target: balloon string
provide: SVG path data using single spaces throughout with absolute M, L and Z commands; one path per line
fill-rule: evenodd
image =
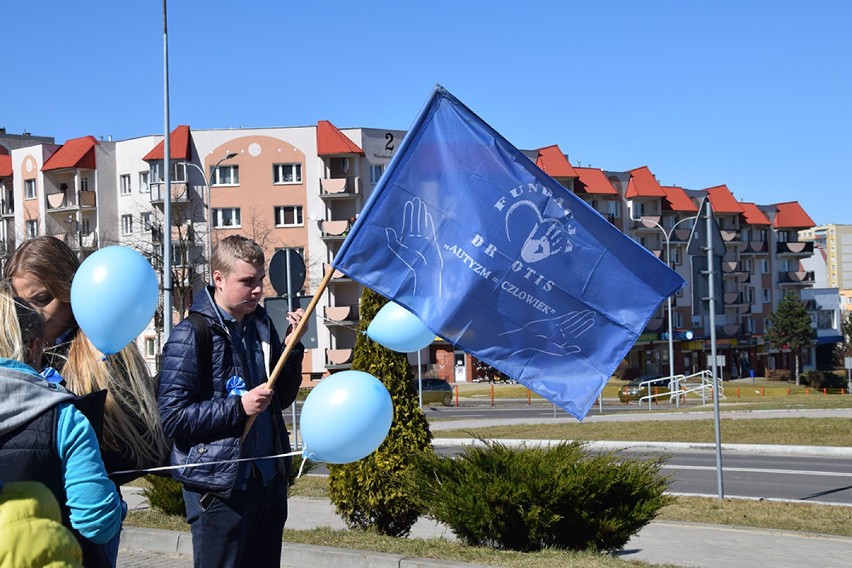
M 303 459 L 301 461 L 298 473 L 296 479 L 300 479 L 302 475 L 305 464 L 308 458 L 303 455 Z M 307 452 L 303 448 L 303 454 Z
M 269 459 L 275 459 L 300 455 L 301 451 L 293 452 L 268 456 L 244 458 L 240 458 L 232 460 L 221 460 L 198 463 L 185 464 L 172 466 L 163 466 L 145 469 L 135 469 L 110 472 L 108 476 L 136 473 L 151 473 L 186 468 L 192 468 L 202 466 L 216 465 Z M 305 465 L 303 460 L 302 465 Z

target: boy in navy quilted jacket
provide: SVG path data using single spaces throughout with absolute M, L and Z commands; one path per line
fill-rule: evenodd
M 216 244 L 211 259 L 212 285 L 198 292 L 190 310 L 196 320 L 202 317 L 209 331 L 207 337 L 199 337 L 197 325 L 186 319 L 176 326 L 164 347 L 159 392 L 159 406 L 164 432 L 173 442 L 171 457 L 174 477 L 182 483 L 188 522 L 191 526 L 195 566 L 280 566 L 283 527 L 287 516 L 287 481 L 291 458 L 276 457 L 290 452 L 289 436 L 281 412 L 295 401 L 301 382 L 301 365 L 305 347 L 299 342 L 293 348 L 272 390 L 266 383 L 283 350 L 277 332 L 260 303 L 266 271 L 263 250 L 254 241 L 234 234 Z M 288 314 L 291 332 L 303 315 L 302 309 Z M 250 430 L 243 434 L 250 417 L 254 420 Z

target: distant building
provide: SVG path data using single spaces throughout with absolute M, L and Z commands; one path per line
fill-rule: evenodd
M 165 231 L 171 232 L 175 318 L 184 314 L 194 292 L 208 282 L 210 246 L 228 234 L 241 233 L 258 241 L 270 256 L 279 249 L 294 249 L 304 257 L 308 275 L 299 295 L 312 297 L 327 273 L 329 281 L 316 306 L 316 324 L 304 364 L 304 385 L 309 385 L 331 372 L 351 367 L 359 317 L 360 285 L 330 267 L 332 260 L 404 136 L 404 131 L 367 128 L 339 128 L 323 120 L 309 126 L 194 131 L 187 125 L 178 125 L 170 135 L 170 186 L 164 187 L 164 139 L 160 134 L 115 141 L 85 136 L 57 145 L 52 138 L 0 135 L 0 239 L 7 252 L 32 235 L 53 235 L 62 239 L 83 258 L 98 248 L 112 244 L 131 246 L 145 253 L 161 272 Z M 664 301 L 627 357 L 634 373 L 669 373 L 668 318 L 672 318 L 675 373 L 689 373 L 707 368 L 711 332 L 709 318 L 692 312 L 692 272 L 686 248 L 699 205 L 708 196 L 726 246 L 721 272 L 723 313 L 715 318 L 718 350 L 726 359 L 725 378 L 787 365 L 788 354 L 771 350 L 764 340 L 766 319 L 786 293 L 806 297 L 804 291 L 814 286 L 815 271 L 806 267 L 815 243 L 799 237 L 815 225 L 797 202 L 760 205 L 736 199 L 725 185 L 696 190 L 660 185 L 647 165 L 623 172 L 573 166 L 557 145 L 523 152 L 542 169 L 618 228 L 680 273 L 689 284 L 672 298 L 670 315 Z M 474 361 L 447 342 L 436 340 L 423 354 L 423 364 L 438 377 L 450 380 L 472 380 Z M 153 370 L 156 364 L 162 340 L 152 324 L 137 340 Z M 162 216 L 166 196 L 170 196 L 172 219 L 167 223 Z M 812 296 L 814 307 L 823 305 L 821 297 Z

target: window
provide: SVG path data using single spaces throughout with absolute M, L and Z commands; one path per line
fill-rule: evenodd
M 89 183 L 88 177 L 82 177 L 80 180 L 80 190 L 83 191 L 88 191 L 89 189 Z
M 770 291 L 768 288 L 764 288 L 763 290 L 762 288 L 762 299 L 763 303 L 770 303 L 771 301 Z
M 817 329 L 834 329 L 834 311 L 830 310 L 819 310 L 817 313 Z
M 684 327 L 683 326 L 683 315 L 679 312 L 675 312 L 673 315 L 673 327 L 680 328 Z
M 35 199 L 37 196 L 36 186 L 36 182 L 35 178 L 30 180 L 25 180 L 25 199 Z
M 682 252 L 680 248 L 672 248 L 670 251 L 671 261 L 673 266 L 678 266 L 682 264 L 682 257 L 681 252 Z
M 184 183 L 187 181 L 186 170 L 186 164 L 182 162 L 173 163 L 172 182 Z
M 785 231 L 779 231 L 777 235 L 777 238 L 778 242 L 784 243 L 788 242 L 789 237 L 787 232 Z
M 140 193 L 150 193 L 149 180 L 149 171 L 140 171 L 139 174 L 139 181 Z
M 81 221 L 81 230 L 82 234 L 87 235 L 91 234 L 91 221 L 89 217 L 83 217 Z
M 632 218 L 636 219 L 640 218 L 645 215 L 645 204 L 643 203 L 635 202 L 631 201 Z
M 38 234 L 38 220 L 26 220 L 26 235 L 28 239 L 36 237 Z
M 379 180 L 384 170 L 384 165 L 379 164 L 377 165 L 370 165 L 370 180 L 371 184 L 375 185 Z
M 156 339 L 152 337 L 146 337 L 145 340 L 145 353 L 146 357 L 151 358 L 156 357 Z
M 766 259 L 761 259 L 761 274 L 768 274 L 769 272 L 769 261 Z
M 171 261 L 173 266 L 186 266 L 188 253 L 186 243 L 176 242 L 178 243 L 172 243 L 171 248 L 172 252 Z
M 130 174 L 124 174 L 120 176 L 120 195 L 128 195 L 131 193 L 131 189 Z
M 303 217 L 303 206 L 276 206 L 274 210 L 275 220 L 275 227 L 301 226 L 304 224 Z
M 213 221 L 214 227 L 241 227 L 240 212 L 240 208 L 222 208 L 213 210 Z
M 273 164 L 273 180 L 274 184 L 297 184 L 302 182 L 301 163 L 287 163 L 285 164 Z
M 239 185 L 239 167 L 236 165 L 220 165 L 219 167 L 211 171 L 211 185 Z
M 170 182 L 177 182 L 181 183 L 186 182 L 186 167 L 185 163 L 172 161 L 170 162 L 172 170 Z M 151 164 L 151 173 L 155 182 L 163 182 L 164 161 L 158 161 Z
M 140 224 L 141 230 L 146 231 L 151 231 L 151 222 L 152 216 L 151 212 L 141 212 L 140 215 Z
M 607 201 L 607 214 L 611 215 L 615 218 L 620 218 L 620 202 L 616 201 Z
M 121 216 L 121 222 L 122 234 L 125 235 L 131 234 L 133 231 L 133 216 L 130 214 L 126 214 Z

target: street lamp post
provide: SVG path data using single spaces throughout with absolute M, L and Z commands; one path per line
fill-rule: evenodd
M 224 161 L 231 159 L 238 155 L 234 152 L 228 152 L 225 156 L 218 161 L 210 171 L 211 178 L 209 181 L 201 167 L 194 163 L 185 161 L 180 163 L 186 166 L 191 166 L 198 170 L 205 185 L 206 191 L 207 225 L 207 253 L 209 280 L 212 283 L 212 270 L 210 266 L 210 261 L 212 254 L 212 234 L 213 220 L 211 202 L 211 185 L 219 167 Z
M 643 216 L 637 219 L 631 217 L 631 220 L 642 223 L 646 228 L 655 227 L 661 231 L 665 239 L 666 251 L 666 263 L 671 268 L 671 245 L 670 241 L 675 229 L 680 223 L 690 220 L 694 220 L 699 217 L 693 216 L 687 217 L 676 222 L 668 231 L 661 225 L 648 217 Z M 675 376 L 674 369 L 673 325 L 672 318 L 672 295 L 667 297 L 667 304 L 668 318 L 667 318 L 668 332 L 669 374 L 670 379 Z M 679 396 L 676 400 L 679 402 Z

